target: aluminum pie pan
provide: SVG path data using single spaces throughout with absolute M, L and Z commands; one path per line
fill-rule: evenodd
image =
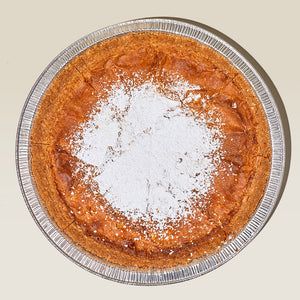
M 123 283 L 141 285 L 158 285 L 175 283 L 187 280 L 206 274 L 227 262 L 243 249 L 262 229 L 275 209 L 280 198 L 284 184 L 284 177 L 287 170 L 286 155 L 287 144 L 283 125 L 283 121 L 269 83 L 264 79 L 257 69 L 245 56 L 235 42 L 228 40 L 207 26 L 190 21 L 171 18 L 147 18 L 128 21 L 100 29 L 85 36 L 72 44 L 58 55 L 46 68 L 36 81 L 29 94 L 23 108 L 19 122 L 16 143 L 16 165 L 19 183 L 27 206 L 33 218 L 41 230 L 52 244 L 69 259 L 81 267 L 101 277 Z M 271 137 L 272 157 L 270 177 L 263 197 L 254 214 L 242 231 L 233 239 L 221 247 L 218 252 L 183 266 L 161 270 L 139 271 L 110 264 L 89 254 L 77 246 L 61 232 L 48 215 L 41 202 L 33 181 L 30 164 L 30 156 L 29 142 L 32 123 L 39 104 L 45 91 L 57 73 L 71 60 L 77 55 L 93 45 L 112 37 L 131 32 L 142 32 L 144 31 L 156 31 L 174 34 L 192 38 L 214 49 L 230 61 L 244 76 L 251 85 L 261 102 L 267 118 Z

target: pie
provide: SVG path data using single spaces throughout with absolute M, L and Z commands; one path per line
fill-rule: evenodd
M 135 269 L 163 269 L 188 264 L 216 252 L 245 227 L 263 197 L 270 173 L 271 150 L 269 128 L 264 111 L 254 91 L 241 72 L 219 53 L 195 40 L 183 36 L 153 31 L 123 34 L 98 43 L 77 55 L 59 71 L 45 91 L 36 112 L 30 135 L 30 160 L 32 175 L 40 200 L 48 214 L 62 233 L 77 246 L 94 257 L 110 264 Z

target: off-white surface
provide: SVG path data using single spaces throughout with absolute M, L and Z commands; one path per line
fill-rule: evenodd
M 1 259 L 0 272 L 0 299 L 106 299 L 179 299 L 300 299 L 299 285 L 300 209 L 299 191 L 300 161 L 300 97 L 300 59 L 299 16 L 300 8 L 297 0 L 275 1 L 254 0 L 250 1 L 207 1 L 193 0 L 177 1 L 173 0 L 125 1 L 32 1 L 0 1 L 0 35 L 1 39 L 0 56 L 1 143 L 0 152 L 1 165 L 0 212 Z M 41 233 L 28 212 L 21 195 L 17 181 L 14 160 L 15 133 L 18 119 L 25 99 L 36 79 L 45 67 L 57 54 L 71 43 L 86 34 L 99 28 L 125 20 L 148 16 L 174 16 L 191 19 L 204 23 L 221 31 L 235 40 L 252 54 L 268 73 L 277 87 L 285 104 L 290 123 L 292 136 L 292 159 L 290 173 L 285 192 L 275 214 L 259 236 L 243 251 L 235 258 L 220 268 L 200 278 L 174 285 L 157 287 L 137 287 L 122 285 L 99 278 L 83 270 L 68 260 L 53 247 Z

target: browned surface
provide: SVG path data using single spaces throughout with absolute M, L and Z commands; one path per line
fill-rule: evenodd
M 33 125 L 31 137 L 31 166 L 36 185 L 42 201 L 59 228 L 77 244 L 91 253 L 119 265 L 142 268 L 163 268 L 187 263 L 194 259 L 217 250 L 228 237 L 237 233 L 243 228 L 253 213 L 263 194 L 269 174 L 270 164 L 270 141 L 268 127 L 260 104 L 249 85 L 234 67 L 214 51 L 190 39 L 159 33 L 129 34 L 103 42 L 90 48 L 71 61 L 55 78 L 43 97 Z M 209 204 L 204 213 L 195 209 L 195 216 L 201 213 L 202 219 L 195 217 L 188 226 L 183 224 L 168 233 L 172 239 L 159 239 L 153 231 L 148 231 L 146 237 L 141 234 L 143 228 L 136 226 L 112 211 L 98 209 L 100 203 L 106 199 L 91 197 L 86 187 L 80 183 L 80 178 L 72 176 L 74 158 L 70 154 L 70 150 L 66 139 L 87 116 L 100 93 L 104 96 L 103 87 L 116 79 L 115 73 L 121 69 L 128 78 L 133 72 L 140 71 L 146 79 L 149 74 L 154 74 L 163 83 L 167 73 L 178 73 L 192 83 L 200 85 L 204 94 L 211 97 L 205 110 L 212 110 L 220 116 L 225 124 L 222 129 L 226 136 L 223 147 L 225 154 L 219 169 L 219 174 L 215 179 L 213 191 L 209 195 Z M 202 110 L 201 104 L 194 101 L 191 105 L 193 109 Z M 76 188 L 75 196 L 70 194 L 71 187 Z M 233 103 L 237 103 L 237 107 L 233 109 Z

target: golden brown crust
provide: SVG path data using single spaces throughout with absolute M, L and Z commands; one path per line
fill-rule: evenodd
M 41 199 L 49 214 L 60 229 L 78 245 L 94 255 L 116 264 L 136 268 L 165 268 L 183 264 L 217 250 L 230 235 L 236 235 L 246 224 L 254 212 L 263 194 L 269 176 L 271 152 L 269 130 L 263 110 L 251 87 L 240 73 L 225 59 L 215 51 L 190 39 L 162 33 L 141 33 L 137 34 L 129 34 L 100 43 L 83 52 L 64 67 L 54 79 L 44 95 L 35 118 L 31 133 L 31 166 L 34 179 Z M 163 79 L 165 71 L 176 72 L 192 83 L 200 85 L 211 98 L 210 105 L 221 114 L 225 122 L 224 130 L 227 137 L 224 143 L 226 154 L 221 166 L 226 170 L 215 179 L 216 193 L 211 195 L 211 204 L 207 211 L 208 219 L 214 225 L 204 234 L 200 229 L 193 243 L 178 239 L 179 248 L 171 255 L 166 251 L 159 252 L 154 249 L 148 252 L 141 246 L 144 251 L 138 251 L 138 244 L 129 249 L 124 249 L 108 235 L 103 239 L 90 233 L 83 220 L 70 211 L 71 202 L 65 194 L 72 179 L 68 174 L 70 166 L 70 157 L 65 152 L 67 148 L 64 138 L 70 134 L 78 124 L 84 121 L 96 100 L 103 83 L 114 80 L 115 68 L 121 68 L 128 76 L 133 72 L 143 70 L 145 74 L 156 71 Z M 228 170 L 229 163 L 236 169 L 235 174 L 231 174 Z M 171 248 L 166 244 L 158 244 L 166 250 Z M 230 107 L 233 103 L 238 105 L 234 111 Z

